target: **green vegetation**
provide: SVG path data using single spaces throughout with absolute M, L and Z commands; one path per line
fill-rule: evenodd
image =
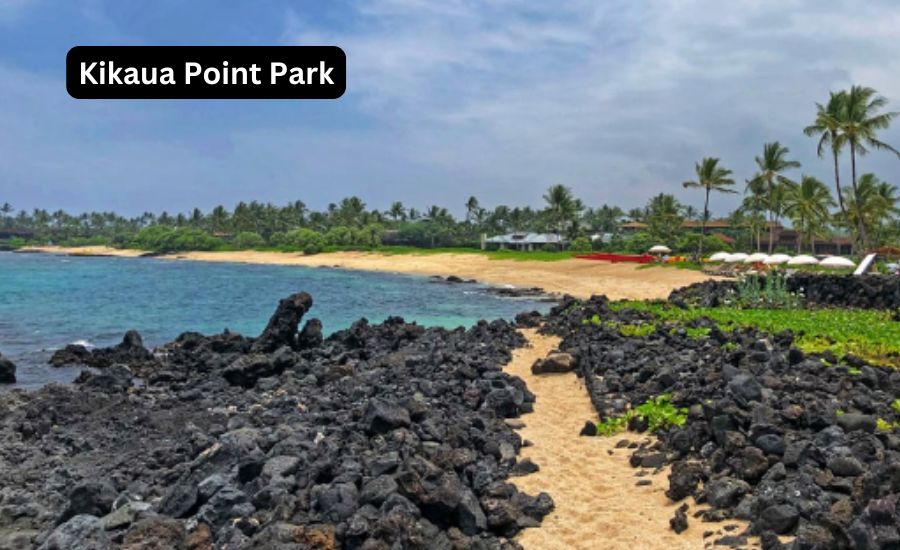
M 890 432 L 900 428 L 900 422 L 895 421 L 891 422 L 879 417 L 876 421 L 876 427 L 879 431 Z
M 695 165 L 696 181 L 684 181 L 683 188 L 702 188 L 705 193 L 705 198 L 701 221 L 701 232 L 698 241 L 697 258 L 703 258 L 703 246 L 706 234 L 706 223 L 709 218 L 709 201 L 710 193 L 714 191 L 724 193 L 736 193 L 730 188 L 735 182 L 731 177 L 732 171 L 719 166 L 719 158 L 705 158 Z
M 592 250 L 592 246 L 591 242 L 589 238 L 585 236 L 581 236 L 574 239 L 570 244 L 569 251 L 573 253 L 590 253 Z
M 651 334 L 657 329 L 655 323 L 637 324 L 620 323 L 615 321 L 605 321 L 601 319 L 599 315 L 595 314 L 589 319 L 584 319 L 583 324 L 596 326 L 618 331 L 620 335 L 627 337 L 645 337 Z
M 761 287 L 759 275 L 753 274 L 737 281 L 737 293 L 735 306 L 743 308 L 772 308 L 777 309 L 796 308 L 800 306 L 802 297 L 788 290 L 786 279 L 783 275 L 772 273 L 765 278 L 765 282 Z
M 192 228 L 172 228 L 160 226 L 152 226 L 141 230 L 133 238 L 131 245 L 135 248 L 161 253 L 167 253 L 183 251 L 209 251 L 222 249 L 225 243 L 220 239 L 216 238 L 201 230 Z
M 481 255 L 493 260 L 540 261 L 550 262 L 571 259 L 573 255 L 571 251 L 533 251 L 499 250 L 491 251 L 472 248 L 422 248 L 403 246 L 384 246 L 378 249 L 380 253 L 391 255 L 428 255 L 448 253 L 455 254 L 472 254 Z
M 679 427 L 686 423 L 688 410 L 684 408 L 677 408 L 671 403 L 669 394 L 663 394 L 649 400 L 620 416 L 608 418 L 597 424 L 597 436 L 609 436 L 626 430 L 631 419 L 637 417 L 641 419 L 647 423 L 647 429 L 651 432 L 674 426 Z
M 724 330 L 733 330 L 740 327 L 752 327 L 772 333 L 789 330 L 797 334 L 796 345 L 805 352 L 814 353 L 830 352 L 839 357 L 851 353 L 876 364 L 900 367 L 900 323 L 893 321 L 891 311 L 834 309 L 770 309 L 702 308 L 682 309 L 659 302 L 620 301 L 610 304 L 610 309 L 619 310 L 629 308 L 654 314 L 662 322 L 684 324 L 704 317 L 715 322 Z

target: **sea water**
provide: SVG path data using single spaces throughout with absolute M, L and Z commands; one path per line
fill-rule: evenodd
M 36 388 L 50 381 L 70 382 L 78 374 L 77 369 L 55 369 L 46 364 L 53 351 L 71 343 L 100 347 L 117 344 L 128 329 L 139 330 L 148 348 L 168 342 L 184 331 L 195 331 L 210 335 L 226 329 L 255 337 L 264 327 L 280 299 L 300 290 L 312 294 L 315 304 L 307 316 L 320 318 L 327 334 L 347 327 L 361 317 L 377 323 L 394 314 L 426 326 L 458 327 L 470 326 L 480 319 L 512 318 L 517 312 L 549 309 L 549 303 L 531 300 L 504 298 L 489 293 L 486 286 L 470 284 L 447 284 L 427 277 L 309 267 L 214 263 L 146 258 L 75 257 L 41 254 L 0 253 L 0 352 L 18 365 L 18 387 Z

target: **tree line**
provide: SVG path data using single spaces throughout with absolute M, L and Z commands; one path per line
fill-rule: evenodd
M 99 244 L 164 251 L 234 248 L 269 248 L 314 253 L 330 247 L 367 249 L 379 246 L 390 231 L 390 243 L 422 247 L 478 246 L 482 235 L 522 232 L 553 233 L 565 238 L 579 250 L 594 248 L 638 252 L 659 241 L 683 252 L 727 248 L 721 241 L 705 234 L 711 215 L 708 202 L 713 193 L 738 193 L 733 173 L 716 157 L 705 157 L 694 166 L 695 178 L 682 186 L 703 191 L 702 208 L 682 203 L 671 193 L 659 193 L 642 206 L 625 211 L 617 206 L 588 207 L 563 184 L 551 185 L 543 196 L 544 204 L 538 208 L 501 205 L 488 210 L 473 196 L 466 201 L 464 218 L 455 218 L 446 207 L 436 205 L 420 210 L 397 201 L 384 210 L 370 209 L 360 197 L 348 197 L 320 211 L 312 210 L 300 200 L 284 205 L 239 202 L 231 211 L 221 205 L 206 213 L 196 208 L 188 213 L 146 213 L 129 219 L 112 212 L 93 212 L 74 215 L 61 210 L 16 210 L 8 203 L 0 205 L 0 227 L 32 230 L 35 241 L 71 245 Z M 838 234 L 849 234 L 857 252 L 881 245 L 900 243 L 900 198 L 897 187 L 868 172 L 857 176 L 861 157 L 876 149 L 900 156 L 900 151 L 879 139 L 878 132 L 889 127 L 897 112 L 882 112 L 888 102 L 871 88 L 853 86 L 847 91 L 831 92 L 826 103 L 817 105 L 814 120 L 803 132 L 817 139 L 817 155 L 830 158 L 834 168 L 835 200 L 828 186 L 809 174 L 791 175 L 802 166 L 778 140 L 763 144 L 762 154 L 755 157 L 757 171 L 745 180 L 742 205 L 727 215 L 738 248 L 775 251 L 774 232 L 767 229 L 787 219 L 799 234 L 797 249 L 814 249 L 815 240 Z M 647 228 L 626 237 L 619 230 L 625 220 L 643 222 Z M 851 177 L 849 187 L 841 182 L 840 162 L 849 154 Z M 684 230 L 684 220 L 698 220 L 701 230 L 699 234 Z M 587 235 L 604 235 L 604 239 L 588 240 Z

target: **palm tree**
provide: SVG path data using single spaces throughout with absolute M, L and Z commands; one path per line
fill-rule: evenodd
M 777 186 L 793 186 L 795 183 L 781 173 L 791 168 L 798 168 L 802 165 L 797 161 L 786 159 L 790 150 L 776 141 L 764 144 L 763 156 L 754 157 L 760 172 L 752 179 L 765 182 L 768 195 L 767 208 L 769 212 L 769 238 L 768 253 L 772 254 L 774 247 L 775 214 L 779 210 Z
M 470 196 L 465 205 L 467 214 L 466 215 L 466 220 L 471 221 L 480 208 L 479 202 L 475 196 Z
M 843 91 L 835 93 L 831 91 L 828 103 L 824 106 L 816 103 L 817 114 L 814 123 L 804 129 L 804 133 L 809 136 L 820 135 L 817 150 L 818 156 L 822 157 L 826 147 L 830 147 L 833 158 L 835 185 L 838 202 L 842 215 L 846 218 L 847 213 L 840 182 L 839 157 L 845 141 L 840 132 L 842 121 L 847 104 L 847 93 Z
M 745 194 L 742 204 L 741 209 L 746 215 L 746 219 L 751 235 L 751 242 L 754 235 L 756 239 L 756 248 L 757 252 L 761 252 L 761 232 L 766 220 L 763 213 L 766 209 L 767 197 L 766 182 L 760 179 L 752 179 L 746 181 Z
M 9 225 L 8 219 L 11 219 L 10 214 L 15 210 L 9 202 L 4 202 L 0 208 L 0 215 L 1 213 L 0 219 L 4 220 L 5 225 Z
M 561 242 L 560 238 L 563 228 L 563 224 L 570 219 L 575 210 L 575 202 L 570 189 L 560 184 L 556 184 L 551 186 L 543 197 L 547 205 L 547 209 L 551 223 L 555 227 L 556 231 L 558 245 L 561 249 Z
M 680 232 L 684 219 L 681 214 L 682 210 L 682 206 L 678 200 L 671 194 L 660 193 L 649 200 L 644 210 L 646 211 L 644 222 L 647 223 L 649 232 L 653 237 L 662 239 L 667 238 L 671 238 Z
M 808 237 L 813 255 L 815 252 L 815 245 L 814 240 L 816 231 L 820 230 L 825 226 L 830 215 L 828 207 L 835 204 L 831 194 L 823 183 L 814 177 L 802 175 L 799 185 L 788 189 L 785 199 L 785 214 L 791 218 L 798 235 L 797 244 L 797 253 L 801 252 L 804 233 Z
M 395 222 L 406 219 L 406 211 L 401 201 L 396 201 L 392 203 L 388 214 Z
M 706 223 L 709 218 L 709 196 L 712 191 L 724 193 L 737 193 L 729 187 L 734 185 L 734 180 L 729 177 L 733 172 L 719 165 L 719 158 L 708 157 L 695 164 L 696 180 L 683 182 L 683 188 L 702 188 L 705 192 L 705 198 L 701 221 L 701 234 L 698 247 L 698 258 L 702 258 Z
M 852 186 L 854 191 L 858 196 L 862 194 L 858 188 L 856 164 L 856 155 L 863 156 L 868 153 L 869 148 L 887 150 L 900 156 L 900 151 L 877 138 L 877 130 L 888 128 L 893 118 L 897 116 L 897 112 L 877 113 L 888 103 L 885 98 L 877 95 L 876 91 L 872 88 L 853 85 L 846 95 L 846 105 L 842 112 L 840 128 L 840 139 L 850 145 L 851 163 Z M 868 247 L 865 216 L 856 216 L 860 246 L 864 249 Z
M 856 189 L 848 189 L 848 208 L 851 222 L 875 228 L 881 233 L 886 222 L 899 212 L 897 204 L 900 200 L 897 196 L 897 187 L 880 181 L 874 174 L 868 173 L 860 177 Z

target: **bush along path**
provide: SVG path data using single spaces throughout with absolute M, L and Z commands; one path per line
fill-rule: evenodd
M 575 366 L 568 356 L 553 353 L 559 343 L 559 337 L 539 333 L 534 329 L 523 329 L 523 333 L 531 346 L 516 349 L 505 369 L 508 374 L 522 378 L 535 395 L 534 411 L 521 417 L 519 433 L 526 443 L 514 483 L 519 489 L 532 494 L 547 492 L 553 497 L 556 507 L 537 528 L 522 531 L 516 539 L 527 550 L 596 550 L 628 548 L 655 550 L 681 549 L 694 550 L 703 546 L 703 527 L 698 521 L 680 535 L 670 529 L 669 520 L 680 504 L 671 502 L 665 495 L 667 467 L 655 465 L 635 470 L 629 464 L 630 446 L 637 447 L 654 439 L 644 435 L 624 434 L 609 438 L 578 437 L 586 419 L 596 420 L 596 415 L 583 383 L 573 370 Z
M 257 339 L 226 332 L 212 337 L 187 332 L 152 354 L 143 348 L 137 333 L 129 333 L 121 345 L 100 351 L 73 349 L 56 357 L 55 364 L 74 362 L 94 365 L 73 386 L 51 385 L 32 393 L 8 392 L 0 397 L 0 548 L 84 549 L 129 548 L 329 549 L 340 548 L 517 549 L 512 539 L 524 528 L 537 526 L 554 505 L 548 494 L 528 495 L 510 483 L 509 474 L 522 468 L 517 457 L 522 441 L 506 421 L 532 409 L 533 397 L 521 380 L 503 373 L 502 366 L 525 341 L 508 322 L 480 323 L 468 330 L 426 329 L 394 317 L 376 326 L 363 320 L 323 340 L 319 321 L 310 319 L 298 333 L 299 321 L 312 305 L 312 298 L 303 292 L 282 300 L 264 332 Z
M 672 525 L 733 518 L 749 521 L 749 529 L 719 539 L 719 543 L 740 547 L 749 534 L 760 535 L 763 548 L 895 548 L 900 543 L 898 502 L 900 494 L 900 371 L 868 364 L 852 355 L 842 359 L 808 355 L 793 346 L 795 335 L 788 331 L 769 334 L 748 327 L 725 333 L 709 320 L 695 319 L 687 324 L 662 323 L 651 312 L 610 307 L 604 296 L 583 302 L 567 299 L 544 318 L 544 332 L 561 337 L 560 349 L 574 357 L 600 420 L 594 430 L 607 435 L 621 430 L 654 431 L 661 444 L 635 449 L 630 460 L 634 466 L 657 460 L 671 465 L 667 494 L 672 501 L 696 501 L 710 507 L 698 518 L 674 515 Z

